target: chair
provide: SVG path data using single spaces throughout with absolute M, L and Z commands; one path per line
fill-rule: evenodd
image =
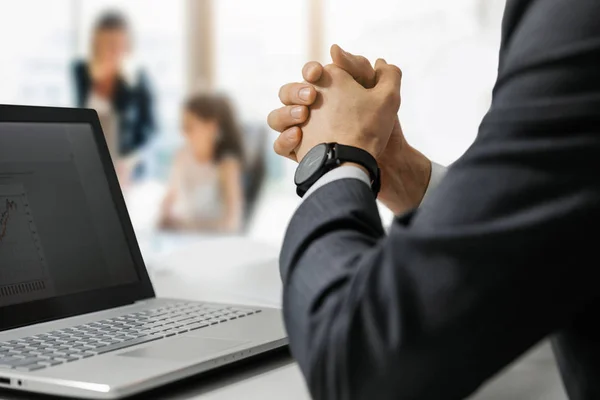
M 255 209 L 258 198 L 266 177 L 267 173 L 265 158 L 265 149 L 268 132 L 264 124 L 254 123 L 244 124 L 243 131 L 244 134 L 243 141 L 245 156 L 245 165 L 243 173 L 245 202 L 244 219 L 244 226 L 246 227 Z

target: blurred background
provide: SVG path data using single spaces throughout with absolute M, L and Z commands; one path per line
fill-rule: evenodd
M 98 110 L 138 235 L 150 235 L 158 230 L 183 233 L 226 234 L 242 232 L 252 238 L 275 245 L 280 243 L 288 221 L 298 202 L 291 179 L 296 165 L 273 155 L 271 148 L 275 135 L 265 124 L 268 111 L 279 106 L 277 95 L 281 84 L 301 79 L 301 66 L 308 60 L 329 61 L 328 48 L 333 43 L 374 60 L 380 56 L 404 69 L 401 118 L 408 141 L 440 164 L 449 164 L 459 157 L 474 139 L 480 119 L 488 107 L 496 70 L 503 0 L 370 0 L 367 8 L 364 1 L 352 0 L 119 0 L 0 0 L 0 103 L 90 107 Z M 382 208 L 384 219 L 392 216 Z
M 301 68 L 309 59 L 329 63 L 328 47 L 334 42 L 351 52 L 367 56 L 372 62 L 380 56 L 403 69 L 401 120 L 407 140 L 433 160 L 446 166 L 461 156 L 474 139 L 481 119 L 489 105 L 497 68 L 501 19 L 505 0 L 207 0 L 0 0 L 0 103 L 89 107 L 97 109 L 146 262 L 209 237 L 240 236 L 269 247 L 237 244 L 235 251 L 247 258 L 253 253 L 270 253 L 281 244 L 287 224 L 299 201 L 292 181 L 295 164 L 274 155 L 271 148 L 276 135 L 265 125 L 268 112 L 280 106 L 277 95 L 281 84 L 301 80 Z M 524 398 L 550 400 L 565 398 L 548 345 L 543 345 L 489 386 L 477 399 Z M 221 247 L 205 242 L 215 252 L 230 252 L 232 241 Z M 392 219 L 390 212 L 380 207 L 385 222 Z M 190 266 L 183 251 L 184 265 Z

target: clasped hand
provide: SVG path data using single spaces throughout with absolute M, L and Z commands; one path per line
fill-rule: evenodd
M 294 150 L 297 161 L 301 160 L 308 151 L 317 144 L 325 142 L 335 142 L 362 148 L 377 158 L 381 155 L 389 139 L 396 120 L 400 102 L 400 89 L 401 73 L 400 69 L 380 59 L 376 62 L 374 72 L 374 85 L 371 89 L 363 87 L 345 70 L 333 63 L 322 68 L 320 76 L 314 83 L 314 100 L 310 106 L 310 114 L 302 128 L 303 135 L 298 146 Z M 271 125 L 275 123 L 270 119 Z M 273 113 L 271 118 L 276 117 Z
M 270 113 L 267 121 L 272 129 L 282 133 L 274 145 L 276 153 L 299 162 L 308 151 L 319 143 L 332 142 L 358 147 L 368 151 L 377 159 L 382 172 L 382 188 L 379 197 L 394 213 L 400 213 L 419 204 L 427 187 L 431 168 L 430 160 L 407 144 L 402 132 L 397 114 L 400 106 L 400 87 L 402 74 L 399 68 L 379 58 L 374 69 L 366 58 L 345 52 L 335 44 L 331 49 L 333 64 L 325 66 L 315 62 L 307 63 L 303 69 L 304 83 L 288 83 L 281 88 L 279 96 L 285 106 Z

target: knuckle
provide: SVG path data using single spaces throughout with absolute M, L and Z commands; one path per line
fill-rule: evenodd
M 271 129 L 278 131 L 279 130 L 278 128 L 279 114 L 278 110 L 274 110 L 269 113 L 269 114 L 267 118 L 267 122 Z
M 401 97 L 399 91 L 395 90 L 391 90 L 385 89 L 379 93 L 379 101 L 380 107 L 388 109 L 392 109 L 397 110 L 400 106 L 401 101 Z
M 335 69 L 336 66 L 333 64 L 329 64 L 324 66 L 324 71 L 330 72 L 334 69 Z
M 333 75 L 339 74 L 342 70 L 341 68 L 334 64 L 329 64 L 324 67 L 324 69 L 325 71 L 330 74 Z
M 317 68 L 321 67 L 321 64 L 319 62 L 315 61 L 308 61 L 304 66 L 305 69 L 309 68 Z
M 314 61 L 310 61 L 305 64 L 302 70 L 302 74 L 304 79 L 309 82 L 312 82 L 319 79 L 323 69 L 323 66 L 318 62 Z
M 280 155 L 284 155 L 282 148 L 282 146 L 280 142 L 280 138 L 278 138 L 274 141 L 273 145 L 273 149 L 276 154 Z
M 371 67 L 371 64 L 367 58 L 363 56 L 357 56 L 357 62 L 358 64 L 363 66 L 364 67 Z
M 386 96 L 385 102 L 391 107 L 395 108 L 399 108 L 401 101 L 401 97 L 399 92 L 397 91 L 389 91 Z
M 283 101 L 288 97 L 288 93 L 290 84 L 289 83 L 280 87 L 279 91 L 278 96 L 281 101 Z

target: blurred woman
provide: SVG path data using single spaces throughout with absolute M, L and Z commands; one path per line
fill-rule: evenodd
M 74 80 L 76 91 L 77 106 L 95 109 L 99 115 L 102 127 L 122 186 L 126 186 L 138 164 L 140 150 L 154 131 L 154 117 L 152 107 L 152 97 L 147 77 L 143 71 L 134 71 L 127 67 L 127 61 L 131 48 L 131 35 L 127 21 L 121 14 L 109 12 L 100 16 L 94 27 L 91 43 L 91 56 L 89 60 L 76 62 L 74 66 Z
M 242 167 L 244 159 L 243 154 L 241 133 L 232 108 L 228 100 L 224 97 L 213 95 L 200 95 L 190 99 L 185 105 L 183 113 L 183 128 L 186 144 L 176 156 L 167 194 L 163 203 L 160 224 L 162 228 L 172 230 L 234 232 L 240 231 L 243 218 L 243 208 Z

